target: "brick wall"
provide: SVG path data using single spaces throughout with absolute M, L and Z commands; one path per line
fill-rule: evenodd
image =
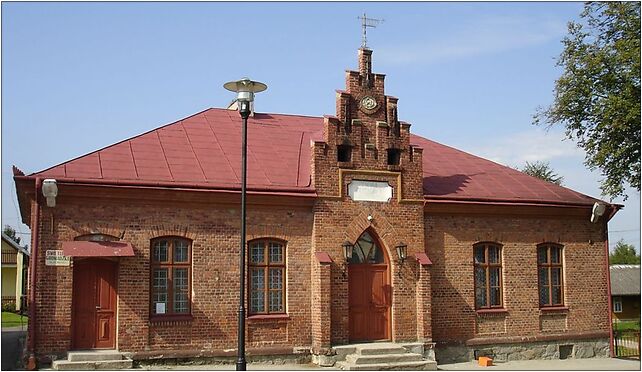
M 175 205 L 147 204 L 143 201 L 72 200 L 60 198 L 55 209 L 43 208 L 41 222 L 37 293 L 37 354 L 42 355 L 61 353 L 70 349 L 73 267 L 44 267 L 44 251 L 48 249 L 61 249 L 61 243 L 90 232 L 98 232 L 118 236 L 124 233 L 122 240 L 132 243 L 136 256 L 120 258 L 118 278 L 118 329 L 117 346 L 120 351 L 133 352 L 175 349 L 202 351 L 236 348 L 238 297 L 238 253 L 240 219 L 238 207 L 210 204 Z M 288 319 L 268 320 L 247 319 L 247 347 L 278 346 L 288 347 L 309 346 L 311 342 L 310 317 L 310 248 L 312 231 L 312 215 L 309 209 L 297 207 L 263 207 L 248 205 L 248 241 L 257 238 L 271 237 L 287 240 L 286 299 Z M 193 257 L 193 271 L 192 320 L 149 323 L 149 281 L 150 239 L 167 235 L 182 236 L 192 239 Z
M 313 251 L 328 253 L 334 261 L 331 267 L 331 343 L 342 344 L 349 342 L 349 274 L 344 262 L 342 243 L 347 240 L 354 244 L 366 229 L 377 239 L 385 253 L 392 290 L 391 325 L 391 338 L 395 341 L 407 341 L 430 338 L 429 321 L 422 321 L 421 327 L 417 326 L 418 312 L 430 306 L 422 302 L 418 303 L 417 292 L 426 293 L 430 287 L 430 275 L 422 274 L 423 283 L 419 283 L 419 267 L 412 257 L 415 253 L 424 252 L 422 149 L 410 146 L 410 125 L 397 121 L 397 98 L 385 96 L 384 75 L 372 73 L 371 51 L 360 49 L 357 71 L 346 71 L 346 90 L 336 92 L 336 116 L 325 117 L 323 139 L 312 144 L 313 182 L 319 197 L 314 209 Z M 346 195 L 348 186 L 353 180 L 382 181 L 394 188 L 390 202 L 355 202 Z M 395 247 L 402 241 L 407 244 L 409 260 L 400 267 Z M 339 162 L 336 150 L 339 145 L 351 146 L 351 162 Z M 400 161 L 398 165 L 388 165 L 387 149 L 400 149 Z M 378 104 L 374 110 L 361 107 L 360 101 L 367 96 L 374 98 Z M 312 319 L 314 323 L 324 321 L 321 317 Z
M 345 240 L 355 243 L 364 231 L 369 231 L 382 247 L 388 267 L 392 298 L 390 326 L 392 341 L 460 342 L 488 338 L 503 338 L 585 332 L 605 331 L 609 328 L 603 226 L 575 216 L 533 215 L 510 216 L 505 213 L 470 214 L 426 212 L 423 191 L 422 149 L 410 145 L 410 125 L 397 120 L 397 99 L 384 94 L 384 75 L 371 73 L 371 51 L 359 50 L 359 70 L 346 72 L 346 90 L 336 93 L 336 115 L 324 118 L 323 136 L 310 144 L 312 181 L 318 195 L 315 202 L 297 205 L 301 199 L 285 198 L 265 204 L 251 203 L 248 208 L 248 241 L 257 238 L 277 238 L 287 241 L 287 319 L 247 319 L 247 347 L 279 350 L 312 347 L 314 353 L 325 353 L 330 346 L 349 342 L 349 279 L 341 247 Z M 62 189 L 55 209 L 43 208 L 40 224 L 41 237 L 37 289 L 37 351 L 40 355 L 66 351 L 70 346 L 72 267 L 44 267 L 45 249 L 61 249 L 61 243 L 94 231 L 121 237 L 133 244 L 136 257 L 120 258 L 118 289 L 118 348 L 122 351 L 145 353 L 192 350 L 200 354 L 235 349 L 238 305 L 238 258 L 240 221 L 238 202 L 228 203 L 203 193 L 197 197 L 186 191 L 151 191 L 138 198 L 130 189 L 117 194 L 97 188 L 76 196 Z M 192 320 L 149 322 L 150 239 L 167 235 L 188 237 L 193 243 Z M 477 314 L 474 303 L 473 244 L 483 241 L 502 243 L 504 312 Z M 565 310 L 541 312 L 538 305 L 536 245 L 547 241 L 564 245 Z M 389 202 L 355 202 L 346 195 L 349 183 L 356 180 L 385 182 L 394 189 Z M 403 241 L 408 245 L 408 260 L 400 266 L 394 246 Z M 337 156 L 337 145 L 351 147 L 351 161 L 339 162 Z M 426 252 L 434 265 L 421 267 L 412 256 Z M 399 165 L 388 165 L 387 149 L 400 150 Z M 361 107 L 361 98 L 368 96 L 378 101 L 375 110 Z M 327 253 L 333 262 L 319 262 L 315 253 Z
M 462 342 L 477 338 L 497 338 L 519 336 L 540 336 L 554 334 L 609 331 L 603 224 L 591 224 L 587 218 L 581 219 L 570 217 L 533 217 L 444 215 L 426 215 L 426 243 L 428 254 L 433 263 L 431 268 L 432 282 L 432 316 L 433 340 L 439 343 Z M 473 262 L 473 244 L 482 241 L 490 241 L 502 244 L 502 260 L 504 313 L 477 314 L 474 301 Z M 542 311 L 539 307 L 536 245 L 544 242 L 551 242 L 563 245 L 564 269 L 564 304 L 568 309 L 557 311 Z

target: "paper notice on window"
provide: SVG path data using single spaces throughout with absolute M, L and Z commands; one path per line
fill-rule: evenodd
M 156 314 L 165 314 L 166 310 L 165 309 L 165 303 L 156 303 Z

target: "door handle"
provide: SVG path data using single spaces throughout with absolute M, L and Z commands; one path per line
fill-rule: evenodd
M 98 310 L 102 309 L 101 308 L 100 305 L 97 305 L 96 308 Z

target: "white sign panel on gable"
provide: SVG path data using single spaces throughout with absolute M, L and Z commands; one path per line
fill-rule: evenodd
M 348 194 L 351 199 L 355 201 L 366 201 L 389 202 L 392 197 L 393 189 L 387 182 L 379 181 L 374 181 L 352 180 L 348 186 Z

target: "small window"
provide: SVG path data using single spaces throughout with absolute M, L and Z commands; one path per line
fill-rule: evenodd
M 285 313 L 285 244 L 279 241 L 267 240 L 257 240 L 249 243 L 249 279 L 248 283 L 249 289 L 249 314 L 266 314 Z
M 191 313 L 191 242 L 186 239 L 177 237 L 155 238 L 151 243 L 151 289 L 150 294 L 151 312 L 152 316 L 175 315 L 187 315 Z
M 351 157 L 352 147 L 348 145 L 340 145 L 338 146 L 337 147 L 337 161 L 340 162 L 349 162 L 351 161 Z
M 105 234 L 97 233 L 89 233 L 91 234 L 87 234 L 76 237 L 74 240 L 79 241 L 116 241 L 121 240 L 117 237 Z
M 613 312 L 616 313 L 621 313 L 622 311 L 622 299 L 619 297 L 614 297 L 613 300 Z
M 476 309 L 481 309 L 500 308 L 503 306 L 502 291 L 502 281 L 501 246 L 494 243 L 482 243 L 474 246 L 474 273 L 475 295 L 475 303 Z
M 387 164 L 390 165 L 399 165 L 400 163 L 400 157 L 401 153 L 400 149 L 392 149 L 392 148 L 387 150 Z
M 538 246 L 537 251 L 538 269 L 539 299 L 540 307 L 563 306 L 563 285 L 564 281 L 563 276 L 563 261 L 562 256 L 563 250 L 561 246 L 553 244 L 547 243 Z

